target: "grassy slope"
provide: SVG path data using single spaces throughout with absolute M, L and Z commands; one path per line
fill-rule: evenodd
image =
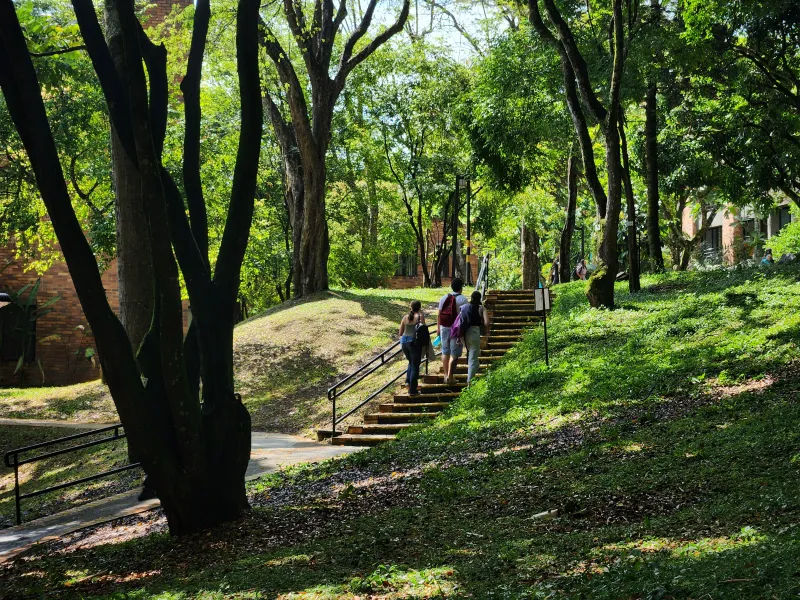
M 21 493 L 27 493 L 127 464 L 127 452 L 125 443 L 114 442 L 20 466 Z M 132 470 L 112 477 L 93 481 L 78 487 L 52 492 L 36 497 L 22 500 L 21 508 L 23 522 L 62 510 L 117 492 L 134 488 L 141 483 L 142 476 L 140 471 Z M 26 446 L 81 432 L 65 428 L 10 426 L 0 426 L 0 449 L 4 450 Z M 0 528 L 15 524 L 14 485 L 13 470 L 0 463 Z M 35 452 L 41 453 L 58 450 L 65 446 L 55 446 Z M 87 442 L 98 438 L 89 436 L 81 441 Z M 25 454 L 22 459 L 36 454 Z
M 795 400 L 799 386 L 800 268 L 670 275 L 646 281 L 643 293 L 629 297 L 623 283 L 618 287 L 619 311 L 588 310 L 579 284 L 562 285 L 550 325 L 551 369 L 541 363 L 541 330 L 534 331 L 494 372 L 474 386 L 433 426 L 406 433 L 398 441 L 339 461 L 266 477 L 252 488 L 254 509 L 241 524 L 183 541 L 156 534 L 119 544 L 103 543 L 60 556 L 35 551 L 4 573 L 8 592 L 75 595 L 132 593 L 136 598 L 301 598 L 426 598 L 430 597 L 519 598 L 789 598 L 800 593 L 800 500 L 800 408 Z M 562 514 L 552 519 L 533 516 L 558 507 Z
M 413 289 L 409 290 L 374 290 L 332 291 L 300 301 L 291 301 L 250 319 L 236 327 L 234 339 L 236 384 L 252 414 L 254 429 L 295 433 L 305 430 L 327 418 L 329 406 L 324 392 L 337 377 L 363 362 L 375 352 L 386 347 L 396 331 L 399 320 L 411 300 L 419 299 L 430 306 L 445 292 L 439 289 Z M 117 420 L 115 408 L 106 387 L 98 381 L 76 385 L 50 388 L 0 388 L 0 417 L 52 419 L 88 422 L 113 422 Z

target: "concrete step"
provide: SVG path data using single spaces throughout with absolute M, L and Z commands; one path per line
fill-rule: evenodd
M 394 400 L 396 403 L 407 404 L 420 404 L 430 402 L 448 401 L 458 397 L 460 395 L 460 391 L 454 391 L 450 392 L 443 392 L 432 394 L 422 394 L 415 396 L 411 396 L 406 393 L 399 393 L 394 395 Z
M 405 429 L 415 426 L 415 424 L 409 423 L 398 423 L 396 424 L 380 424 L 366 425 L 368 424 L 355 425 L 348 427 L 347 434 L 382 435 L 393 435 Z
M 421 381 L 424 384 L 443 384 L 443 375 L 439 374 L 435 375 L 426 375 L 422 376 Z M 456 376 L 456 381 L 460 383 L 461 382 L 465 382 L 467 378 L 463 377 L 459 378 L 459 376 Z
M 393 402 L 389 403 L 384 403 L 379 406 L 380 413 L 401 413 L 440 412 L 449 406 L 449 402 L 436 402 L 414 403 L 404 403 Z
M 364 420 L 366 424 L 404 423 L 410 423 L 429 420 L 436 417 L 437 413 L 414 412 L 416 413 L 372 413 L 366 414 Z
M 335 445 L 368 446 L 373 446 L 395 439 L 395 435 L 391 434 L 380 435 L 376 434 L 344 434 L 333 438 L 332 439 L 332 444 Z
M 491 343 L 502 342 L 510 342 L 515 343 L 519 341 L 522 335 L 508 335 L 504 332 L 499 332 L 488 337 L 487 344 L 493 344 Z
M 442 382 L 435 382 L 437 383 L 423 384 L 419 386 L 420 393 L 424 396 L 431 394 L 436 394 L 452 392 L 458 392 L 465 387 L 466 383 L 458 382 L 451 384 L 446 384 Z
M 491 342 L 490 340 L 488 347 L 490 350 L 495 349 L 509 349 L 513 347 L 516 343 L 516 341 L 503 341 Z

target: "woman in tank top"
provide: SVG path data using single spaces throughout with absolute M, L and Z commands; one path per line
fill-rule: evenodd
M 400 324 L 399 331 L 401 346 L 403 352 L 408 361 L 408 366 L 406 374 L 406 384 L 408 387 L 409 395 L 414 396 L 419 394 L 418 388 L 419 368 L 421 362 L 422 352 L 415 342 L 415 329 L 417 324 L 425 324 L 424 316 L 421 311 L 421 301 L 413 301 L 410 305 L 410 310 L 402 319 Z

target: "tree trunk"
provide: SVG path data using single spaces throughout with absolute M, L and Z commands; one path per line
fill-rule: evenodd
M 295 151 L 288 154 L 284 159 L 285 171 L 285 192 L 290 224 L 292 231 L 292 282 L 295 297 L 302 296 L 302 266 L 300 262 L 300 251 L 302 235 L 304 208 L 305 197 L 302 167 Z
M 659 218 L 659 178 L 657 131 L 657 88 L 655 83 L 651 82 L 647 89 L 645 108 L 645 154 L 647 189 L 647 224 L 648 252 L 655 272 L 663 272 L 664 266 Z
M 129 337 L 134 353 L 138 351 L 140 345 L 151 324 L 155 300 L 147 218 L 142 191 L 142 186 L 137 166 L 124 150 L 115 129 L 112 124 L 111 139 L 112 177 L 115 195 L 116 237 L 119 305 L 120 319 Z M 114 3 L 107 0 L 105 7 L 106 37 L 112 59 L 122 81 L 127 81 L 123 44 L 119 21 Z
M 617 237 L 622 190 L 622 166 L 620 160 L 620 147 L 618 130 L 616 126 L 616 114 L 609 118 L 611 122 L 606 129 L 606 155 L 608 186 L 608 208 L 606 212 L 606 218 L 600 221 L 600 229 L 599 236 L 600 244 L 597 252 L 598 262 L 598 269 L 590 276 L 587 294 L 590 304 L 594 307 L 604 306 L 612 309 L 614 305 L 614 286 L 618 269 L 618 256 Z
M 559 249 L 559 281 L 563 283 L 569 282 L 572 269 L 572 261 L 571 250 L 575 224 L 575 218 L 577 199 L 577 158 L 571 154 L 568 160 L 567 178 L 568 190 L 568 200 L 566 212 L 566 221 L 561 235 Z
M 627 217 L 627 232 L 629 289 L 631 293 L 639 292 L 640 288 L 639 257 L 639 252 L 637 240 L 636 207 L 632 186 L 627 141 L 624 125 L 624 119 L 620 119 L 619 127 L 622 156 L 622 174 L 627 207 L 626 213 Z
M 539 238 L 534 228 L 530 226 L 523 220 L 521 227 L 521 245 L 522 267 L 522 285 L 523 289 L 533 289 L 538 287 L 540 274 L 539 253 Z
M 377 186 L 373 167 L 371 161 L 367 161 L 365 174 L 367 179 L 367 186 L 369 209 L 368 233 L 369 243 L 373 249 L 377 248 L 378 240 L 378 228 L 379 208 L 377 194 Z

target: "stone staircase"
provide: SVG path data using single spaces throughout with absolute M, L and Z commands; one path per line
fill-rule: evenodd
M 398 432 L 409 427 L 435 419 L 461 392 L 466 386 L 467 368 L 465 351 L 457 367 L 454 385 L 444 383 L 442 375 L 421 375 L 419 390 L 421 395 L 411 397 L 406 391 L 395 393 L 392 401 L 380 404 L 378 412 L 365 414 L 363 424 L 350 425 L 345 432 L 332 438 L 333 445 L 372 446 L 394 439 Z M 538 324 L 542 318 L 534 314 L 533 291 L 508 291 L 490 290 L 487 294 L 485 304 L 490 320 L 489 336 L 482 338 L 479 375 L 500 359 L 520 338 L 526 329 Z

